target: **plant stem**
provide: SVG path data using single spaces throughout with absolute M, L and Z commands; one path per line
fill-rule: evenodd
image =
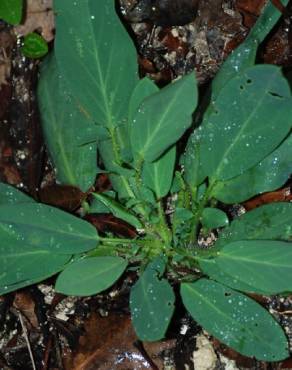
M 109 128 L 109 131 L 111 140 L 113 147 L 113 151 L 116 163 L 120 166 L 122 161 L 121 160 L 120 155 L 120 151 L 119 146 L 117 140 L 115 129 L 116 128 Z
M 133 244 L 144 243 L 144 241 L 142 240 L 130 239 L 116 238 L 112 238 L 100 237 L 99 240 L 103 243 L 119 244 Z
M 164 210 L 161 200 L 158 203 L 158 210 L 159 222 L 160 226 L 159 229 L 159 233 L 162 237 L 163 241 L 167 244 L 170 243 L 171 239 L 171 233 L 166 221 Z
M 190 236 L 190 243 L 192 244 L 196 241 L 200 219 L 203 211 L 210 198 L 212 192 L 215 185 L 215 182 L 211 182 L 204 195 L 203 198 L 199 204 L 199 205 L 196 211 L 192 227 L 192 230 Z

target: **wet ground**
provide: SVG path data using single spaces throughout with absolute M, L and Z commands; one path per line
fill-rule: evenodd
M 165 341 L 153 343 L 138 342 L 131 324 L 128 305 L 129 288 L 137 276 L 129 274 L 105 294 L 87 298 L 66 297 L 53 293 L 53 278 L 40 285 L 30 287 L 0 298 L 0 369 L 7 370 L 53 369 L 114 370 L 163 369 L 167 370 L 250 369 L 277 369 L 292 368 L 292 358 L 284 363 L 269 364 L 243 357 L 212 338 L 193 322 L 182 308 L 178 307 Z M 142 0 L 137 12 L 132 12 L 137 0 L 120 0 L 121 13 L 135 40 L 139 54 L 140 76 L 148 75 L 162 86 L 180 75 L 195 70 L 202 90 L 206 87 L 228 54 L 244 39 L 264 4 L 264 0 L 180 0 L 180 8 L 186 3 L 183 11 L 177 12 L 176 1 L 171 0 L 172 6 L 164 8 L 169 0 L 157 1 L 155 13 L 148 10 Z M 50 203 L 54 200 L 57 205 L 71 210 L 77 208 L 82 194 L 73 188 L 54 187 L 55 178 L 43 142 L 35 94 L 40 61 L 24 58 L 20 52 L 21 36 L 37 29 L 53 47 L 54 23 L 50 0 L 29 0 L 27 8 L 26 22 L 15 29 L 0 21 L 0 180 L 19 187 L 37 199 Z M 288 77 L 292 73 L 292 3 L 259 52 L 259 61 L 283 66 Z M 292 338 L 292 297 L 281 298 L 275 297 L 269 298 L 257 296 L 257 300 L 271 311 L 284 327 L 288 336 Z M 284 189 L 258 197 L 244 204 L 246 209 L 251 209 L 261 204 L 276 201 L 288 201 L 292 199 L 290 187 L 287 183 Z M 134 231 L 109 216 L 105 216 L 95 221 L 102 231 L 108 228 L 120 235 L 130 234 Z M 110 185 L 105 176 L 100 176 L 96 185 L 102 190 Z M 165 8 L 170 12 L 165 17 Z M 280 7 L 279 1 L 274 2 Z

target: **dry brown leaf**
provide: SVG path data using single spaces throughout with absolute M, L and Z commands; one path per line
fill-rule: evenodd
M 25 19 L 24 23 L 14 28 L 17 35 L 23 36 L 34 31 L 39 30 L 44 39 L 48 42 L 52 41 L 54 38 L 54 13 L 52 7 L 52 0 L 27 0 L 26 13 L 24 19 Z
M 38 321 L 37 317 L 35 313 L 35 303 L 33 299 L 30 294 L 26 291 L 18 291 L 15 296 L 13 304 L 13 306 L 23 314 L 31 325 L 35 328 L 37 328 L 39 324 Z
M 80 337 L 78 350 L 70 356 L 69 354 L 65 360 L 65 370 L 93 370 L 97 369 L 102 370 L 120 370 L 153 369 L 151 368 L 163 369 L 163 362 L 161 354 L 164 350 L 172 348 L 176 343 L 174 340 L 160 341 L 153 343 L 143 343 L 144 351 L 144 356 L 135 345 L 137 338 L 131 323 L 130 315 L 111 314 L 106 317 L 102 317 L 94 312 L 85 323 L 85 334 Z

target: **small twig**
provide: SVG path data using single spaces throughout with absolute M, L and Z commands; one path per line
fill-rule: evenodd
M 52 337 L 50 337 L 46 344 L 45 352 L 44 354 L 43 361 L 43 365 L 42 370 L 48 370 L 49 364 L 50 355 L 52 350 Z
M 150 366 L 152 370 L 159 370 L 158 368 L 149 355 L 145 349 L 142 342 L 138 340 L 133 343 L 134 345 L 138 350 L 143 357 Z
M 292 310 L 287 310 L 283 311 L 279 311 L 278 313 L 282 315 L 292 315 Z
M 23 335 L 27 345 L 28 350 L 32 365 L 33 369 L 33 370 L 37 370 L 36 367 L 32 351 L 28 336 L 27 330 L 25 325 L 24 322 L 22 314 L 18 310 L 18 314 L 21 325 L 23 331 Z

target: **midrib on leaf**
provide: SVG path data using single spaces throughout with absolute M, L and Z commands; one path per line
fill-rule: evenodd
M 89 21 L 92 38 L 91 36 L 92 41 L 91 42 L 93 51 L 89 49 L 85 52 L 92 55 L 96 64 L 97 76 L 93 76 L 85 63 L 84 62 L 82 66 L 83 68 L 82 72 L 87 74 L 95 87 L 97 91 L 101 91 L 102 101 L 97 100 L 93 90 L 89 89 L 87 91 L 95 102 L 100 108 L 101 111 L 103 111 L 106 118 L 107 124 L 107 128 L 110 135 L 113 146 L 113 150 L 115 157 L 116 162 L 120 164 L 121 160 L 119 154 L 119 147 L 117 143 L 117 139 L 115 129 L 115 125 L 113 121 L 112 106 L 111 102 L 114 98 L 115 94 L 111 92 L 107 95 L 107 86 L 106 82 L 110 74 L 109 67 L 104 75 L 103 73 L 98 52 L 96 45 L 98 45 L 98 40 L 96 39 L 97 33 L 95 33 L 93 27 L 93 22 Z M 90 20 L 91 15 L 87 12 L 86 16 Z M 98 117 L 90 117 L 93 119 L 97 119 L 97 124 L 100 125 L 98 122 Z M 71 24 L 67 23 L 68 30 Z M 86 11 L 88 11 L 90 7 L 86 7 Z M 98 34 L 102 34 L 100 29 Z M 66 20 L 63 16 L 64 23 Z M 110 65 L 110 61 L 109 59 L 108 65 Z M 112 48 L 110 48 L 111 52 L 112 54 Z M 116 85 L 118 89 L 118 82 Z M 102 28 L 102 25 L 99 26 Z
M 230 259 L 228 260 L 239 262 L 251 264 L 255 265 L 255 267 L 253 271 L 256 271 L 257 265 L 259 265 L 269 267 L 274 267 L 291 268 L 291 265 L 285 265 L 282 263 L 275 263 L 277 259 L 274 259 L 274 262 L 262 260 L 256 260 L 241 256 L 233 256 L 229 254 L 224 254 L 224 250 L 219 252 L 219 256 L 225 257 L 223 258 L 226 259 Z M 267 256 L 272 253 L 272 256 L 275 252 L 274 250 L 272 251 L 267 251 L 265 252 L 265 256 Z M 258 256 L 262 257 L 262 252 Z M 257 257 L 257 255 L 253 254 L 254 257 Z
M 91 89 L 86 91 L 91 95 L 93 100 L 97 102 L 95 103 L 100 106 L 101 110 L 105 112 L 107 117 L 109 116 L 108 113 L 108 104 L 105 91 L 106 91 L 102 75 L 100 63 L 97 53 L 97 49 L 94 44 L 93 39 L 96 42 L 95 34 L 93 30 L 92 23 L 90 19 L 90 15 L 88 12 L 86 15 L 89 20 L 89 23 L 91 30 L 92 35 L 94 35 L 94 38 L 87 38 L 93 40 L 91 41 L 93 52 L 90 49 L 86 50 L 86 53 L 93 55 L 95 59 L 97 67 L 97 71 L 98 75 L 94 77 L 84 62 L 82 66 L 83 68 L 82 73 L 86 72 L 88 75 L 93 84 L 96 88 L 96 90 L 100 90 L 100 86 L 101 87 L 102 94 L 103 100 L 102 105 L 97 99 L 96 101 L 96 97 Z M 70 28 L 70 23 L 69 23 L 67 18 L 63 17 L 62 21 L 67 24 L 66 25 L 69 30 Z M 99 87 L 98 82 L 97 78 L 98 78 L 100 82 L 100 85 Z M 78 39 L 75 34 L 75 40 L 79 40 Z M 87 1 L 88 3 L 88 0 L 84 0 Z
M 179 89 L 178 88 L 172 99 L 170 100 L 168 105 L 160 119 L 154 129 L 150 134 L 145 142 L 144 146 L 139 153 L 140 157 L 144 158 L 143 152 L 147 152 L 148 148 L 151 147 L 151 143 L 159 131 L 162 126 L 162 122 L 164 121 L 172 107 L 173 102 L 178 99 L 177 98 L 177 97 L 180 93 Z M 151 128 L 153 128 L 148 126 L 148 131 L 149 133 L 149 129 Z M 156 93 L 154 94 L 160 94 L 158 93 L 160 92 Z
M 232 321 L 230 317 L 224 313 L 224 311 L 219 310 L 216 306 L 202 295 L 200 294 L 195 290 L 188 284 L 186 284 L 185 287 L 186 288 L 193 293 L 200 299 L 203 301 L 215 311 L 221 315 L 225 318 L 228 320 L 226 321 Z
M 25 251 L 22 247 L 22 249 L 18 249 L 20 250 L 14 253 L 10 253 L 8 254 L 8 258 L 15 257 L 19 257 L 24 256 L 46 254 L 48 255 L 52 252 L 50 252 L 46 249 L 38 249 Z M 68 255 L 70 255 L 69 253 Z
M 11 220 L 7 221 L 0 219 L 0 224 L 15 225 L 18 229 L 18 225 L 25 226 L 27 226 L 27 229 L 35 228 L 49 235 L 49 234 L 52 230 L 55 231 L 55 224 L 53 228 L 47 228 L 37 224 L 38 225 L 33 225 L 29 223 L 21 222 L 15 222 Z M 74 236 L 88 240 L 93 240 L 98 241 L 98 238 L 96 233 L 96 237 L 89 237 L 88 234 L 81 234 L 68 231 L 65 232 L 63 229 L 57 231 L 57 235 L 68 236 L 72 237 Z M 8 228 L 8 231 L 14 232 Z M 13 233 L 11 234 L 13 237 Z M 6 228 L 5 231 L 7 231 L 7 230 Z
M 103 78 L 103 74 L 101 69 L 100 60 L 97 52 L 98 48 L 97 47 L 93 47 L 94 53 L 90 50 L 88 50 L 89 54 L 93 54 L 96 63 L 98 76 L 97 74 L 96 78 L 90 74 L 89 70 L 88 72 L 94 83 L 98 91 L 99 87 L 97 81 L 98 78 L 100 84 L 100 88 L 102 92 L 103 102 L 104 111 L 107 118 L 107 120 L 109 131 L 114 126 L 112 121 L 112 117 L 111 110 L 109 106 L 109 98 L 107 95 L 106 83 L 107 77 L 109 74 L 109 69 L 107 69 L 107 71 L 105 75 L 105 79 Z M 96 35 L 93 29 L 93 22 L 89 21 L 91 32 L 94 37 L 95 43 L 98 44 L 98 43 L 96 39 Z M 88 19 L 90 19 L 90 14 L 88 14 Z M 108 64 L 110 65 L 110 61 Z
M 265 93 L 258 99 L 257 103 L 251 112 L 248 118 L 245 122 L 241 127 L 237 135 L 230 145 L 227 148 L 223 154 L 220 162 L 218 165 L 217 169 L 214 174 L 210 177 L 213 179 L 217 179 L 219 173 L 219 177 L 223 165 L 224 168 L 224 159 L 228 156 L 230 152 L 233 148 L 237 146 L 238 142 L 241 138 L 244 132 L 248 126 L 252 119 L 253 119 L 257 112 L 257 110 L 262 103 L 266 97 Z M 269 87 L 271 83 L 271 78 L 266 89 L 267 92 Z M 275 73 L 274 76 L 276 75 Z
M 105 75 L 102 71 L 100 60 L 98 53 L 99 47 L 93 47 L 94 53 L 91 51 L 88 52 L 93 55 L 96 62 L 98 77 L 94 78 L 88 70 L 88 72 L 98 91 L 99 87 L 97 82 L 97 78 L 98 78 L 100 85 L 100 89 L 102 93 L 105 116 L 107 117 L 107 126 L 112 142 L 113 146 L 113 150 L 117 164 L 121 164 L 120 151 L 119 146 L 116 139 L 120 139 L 120 145 L 122 144 L 121 137 L 116 136 L 116 126 L 113 120 L 113 115 L 112 108 L 113 104 L 119 85 L 119 81 L 116 80 L 116 90 L 107 93 L 107 82 L 110 77 L 110 68 L 107 68 Z M 94 39 L 97 46 L 99 41 L 96 38 L 96 34 L 93 28 L 93 22 L 89 21 L 92 35 L 94 35 Z M 111 63 L 113 52 L 113 48 L 110 48 L 110 54 L 108 54 L 108 67 Z M 88 14 L 88 19 L 90 19 L 90 14 Z M 102 34 L 100 29 L 98 34 Z
M 99 266 L 98 271 L 98 277 L 100 280 L 100 275 L 106 273 L 110 272 L 116 268 L 116 266 L 119 266 L 121 264 L 119 260 L 119 263 L 115 263 L 117 264 L 113 266 L 113 265 L 106 268 L 103 267 L 103 268 Z M 84 284 L 84 282 L 89 281 L 89 283 L 92 279 L 92 275 L 88 276 L 87 275 L 85 279 L 83 274 L 82 280 L 82 284 Z M 82 261 L 86 261 L 86 259 L 85 259 Z M 68 267 L 70 266 L 69 264 Z

